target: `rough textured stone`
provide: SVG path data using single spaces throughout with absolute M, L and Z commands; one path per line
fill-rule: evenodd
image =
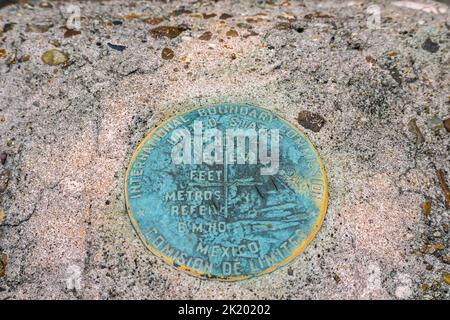
M 298 123 L 303 127 L 310 130 L 314 132 L 319 132 L 325 123 L 325 119 L 321 116 L 318 114 L 308 111 L 302 111 L 298 113 L 297 118 Z
M 449 299 L 449 286 L 441 278 L 450 271 L 443 258 L 449 256 L 449 212 L 435 170 L 442 170 L 446 181 L 450 178 L 449 137 L 444 127 L 433 131 L 427 124 L 434 116 L 443 120 L 449 117 L 448 7 L 429 1 L 426 6 L 403 7 L 398 2 L 378 1 L 381 11 L 381 29 L 368 29 L 368 1 L 260 1 L 152 2 L 119 0 L 99 2 L 79 1 L 82 16 L 80 34 L 64 38 L 67 14 L 64 1 L 42 6 L 36 1 L 33 9 L 23 5 L 1 5 L 0 48 L 7 55 L 0 59 L 0 151 L 8 153 L 8 160 L 2 168 L 10 172 L 8 187 L 0 196 L 0 210 L 5 214 L 0 226 L 0 255 L 6 257 L 0 280 L 0 299 L 23 298 L 80 298 L 95 299 L 136 298 L 290 298 L 330 298 Z M 322 157 L 328 174 L 329 206 L 323 226 L 307 249 L 288 266 L 252 280 L 233 283 L 200 280 L 168 267 L 145 249 L 131 226 L 124 207 L 123 182 L 126 168 L 136 144 L 157 124 L 173 114 L 195 106 L 221 102 L 249 102 L 272 110 L 295 124 L 298 112 L 305 110 L 322 115 L 327 121 L 319 132 L 306 132 Z M 41 59 L 43 52 L 56 48 L 68 54 L 70 62 L 55 66 L 45 65 Z M 423 144 L 416 146 L 416 135 L 407 128 L 412 118 L 423 135 Z M 161 51 L 168 46 L 177 54 L 170 60 L 161 59 Z M 26 31 L 29 23 L 49 26 L 48 30 Z M 432 200 L 429 217 L 422 214 L 422 202 Z M 115 51 L 108 43 L 124 45 L 127 50 Z M 421 48 L 429 39 L 440 46 L 426 46 L 432 51 Z M 206 41 L 199 39 L 206 31 L 213 35 Z M 426 250 L 444 244 L 440 250 Z

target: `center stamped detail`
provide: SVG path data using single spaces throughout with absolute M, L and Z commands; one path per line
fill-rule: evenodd
M 272 271 L 291 260 L 302 251 L 320 227 L 326 211 L 327 197 L 327 186 L 324 168 L 316 151 L 304 134 L 292 125 L 268 110 L 248 105 L 224 104 L 195 109 L 168 119 L 149 133 L 134 153 L 126 174 L 125 184 L 126 200 L 129 216 L 141 239 L 150 250 L 169 264 L 196 276 L 225 280 L 240 280 Z

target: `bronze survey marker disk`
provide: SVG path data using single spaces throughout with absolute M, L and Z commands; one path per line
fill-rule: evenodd
M 133 225 L 147 248 L 170 265 L 199 277 L 227 280 L 240 280 L 270 272 L 287 263 L 302 251 L 318 230 L 324 218 L 327 202 L 327 185 L 325 171 L 317 152 L 304 134 L 285 120 L 268 110 L 248 105 L 225 104 L 194 109 L 170 118 L 151 131 L 135 151 L 126 174 L 125 189 L 128 212 Z

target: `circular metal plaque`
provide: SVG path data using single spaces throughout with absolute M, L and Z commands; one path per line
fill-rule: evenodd
M 199 277 L 227 280 L 240 280 L 272 271 L 291 260 L 305 248 L 319 228 L 325 215 L 327 202 L 327 184 L 323 165 L 315 149 L 305 135 L 294 126 L 268 110 L 248 105 L 224 104 L 200 108 L 172 117 L 151 131 L 135 151 L 128 168 L 125 181 L 126 202 L 130 218 L 141 239 L 150 250 L 170 265 Z

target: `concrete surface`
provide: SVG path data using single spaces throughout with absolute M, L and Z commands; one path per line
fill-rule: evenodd
M 299 299 L 450 299 L 449 208 L 445 207 L 445 187 L 450 178 L 449 134 L 442 122 L 450 116 L 449 63 L 449 11 L 447 5 L 435 2 L 402 2 L 374 1 L 380 8 L 380 25 L 375 25 L 367 1 L 273 1 L 204 1 L 174 2 L 114 1 L 76 2 L 82 15 L 80 33 L 66 30 L 68 2 L 23 1 L 19 4 L 2 5 L 0 16 L 0 150 L 4 164 L 0 164 L 0 299 L 126 299 L 189 299 L 248 298 Z M 326 167 L 330 191 L 327 215 L 322 228 L 307 249 L 289 265 L 270 274 L 247 281 L 228 283 L 201 280 L 172 269 L 148 252 L 135 234 L 124 208 L 123 179 L 132 151 L 151 128 L 173 113 L 213 102 L 249 102 L 270 109 L 295 123 L 299 111 L 311 111 L 327 121 L 317 133 L 303 128 L 318 150 Z M 63 63 L 55 66 L 44 64 L 42 55 L 53 48 L 61 53 L 46 62 Z M 157 26 L 179 27 L 168 31 Z

